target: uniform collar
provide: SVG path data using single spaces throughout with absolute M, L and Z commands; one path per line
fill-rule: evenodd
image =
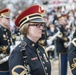
M 7 29 L 0 25 L 0 28 L 4 31 L 8 30 Z
M 38 48 L 38 42 L 35 43 L 28 38 L 26 37 L 25 36 L 24 41 L 26 41 L 26 43 L 36 48 Z

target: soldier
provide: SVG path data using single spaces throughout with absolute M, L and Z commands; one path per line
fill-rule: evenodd
M 62 14 L 62 15 L 58 17 L 58 24 L 60 25 L 58 25 L 61 33 L 59 34 L 56 40 L 56 49 L 58 53 L 59 57 L 59 64 L 60 62 L 59 67 L 59 75 L 67 75 L 67 52 L 68 48 L 65 46 L 65 42 L 68 42 L 69 40 L 66 33 L 67 33 L 66 29 L 67 21 L 67 15 L 66 14 Z
M 74 21 L 74 25 L 75 31 L 73 35 L 72 41 L 70 47 L 68 51 L 68 58 L 71 70 L 73 75 L 76 75 L 76 23 Z M 75 20 L 76 22 L 76 19 Z
M 7 8 L 0 11 L 0 75 L 9 75 L 9 72 L 8 59 L 10 51 L 10 47 L 12 40 L 11 41 L 12 37 L 11 39 L 11 33 L 9 29 L 10 29 L 10 10 Z
M 42 31 L 45 24 L 46 23 L 42 20 L 40 6 L 38 5 L 34 5 L 30 7 L 25 10 L 17 17 L 15 21 L 15 26 L 16 24 L 19 28 L 20 32 L 24 35 L 24 39 L 23 40 L 13 51 L 10 56 L 9 61 L 10 75 L 50 75 L 51 73 L 51 67 L 50 62 L 47 57 L 47 53 L 46 55 L 44 48 L 40 45 L 38 43 L 39 37 L 40 39 L 42 35 Z
M 58 33 L 58 30 L 56 29 L 56 26 L 53 23 L 50 23 L 50 25 L 49 25 L 49 29 L 47 30 L 47 36 L 48 36 L 48 39 L 47 40 L 49 40 L 49 41 L 47 41 L 48 46 L 52 46 L 52 48 L 49 49 L 48 54 L 50 58 L 55 58 L 56 56 L 54 56 L 54 53 L 55 53 L 55 40 L 57 36 L 56 37 L 54 37 L 56 35 L 56 33 Z M 52 38 L 53 38 L 53 41 Z M 54 37 L 54 38 L 53 37 Z M 50 40 L 49 40 L 50 39 Z

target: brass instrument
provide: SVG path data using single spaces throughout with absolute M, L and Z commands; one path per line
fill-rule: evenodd
M 55 46 L 53 45 L 51 45 L 53 40 L 61 33 L 59 29 L 60 28 L 57 28 L 58 32 L 54 35 L 51 37 L 49 37 L 48 41 L 47 39 L 47 44 L 50 46 L 46 47 L 46 51 L 53 50 L 55 49 Z
M 22 42 L 20 41 L 16 41 L 16 44 L 15 45 L 11 45 L 10 48 L 10 54 L 4 53 L 2 52 L 0 55 L 0 64 L 4 63 L 4 62 L 8 61 L 8 59 L 10 55 L 16 46 L 20 44 Z M 0 51 L 3 51 L 3 47 L 0 47 Z M 5 49 L 6 49 L 4 46 L 4 51 L 5 53 Z M 7 46 L 6 45 L 6 47 L 7 47 Z
M 0 64 L 4 63 L 4 62 L 8 61 L 9 55 L 7 54 L 1 53 L 0 56 Z
M 46 48 L 47 53 L 49 51 L 53 51 L 55 49 L 55 45 L 51 45 L 47 47 Z
M 60 34 L 60 32 L 59 28 L 57 28 L 58 32 L 54 35 L 53 36 L 48 38 L 47 43 L 49 45 L 51 45 L 53 40 Z

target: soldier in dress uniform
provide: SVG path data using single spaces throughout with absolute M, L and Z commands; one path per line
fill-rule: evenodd
M 75 32 L 74 32 L 72 40 L 68 51 L 68 58 L 71 70 L 73 75 L 76 75 L 76 28 L 76 24 L 74 25 L 75 31 Z M 75 22 L 74 21 L 74 23 L 75 23 Z
M 17 17 L 15 21 L 15 25 L 19 27 L 19 31 L 22 32 L 20 33 L 24 35 L 24 39 L 22 41 L 13 51 L 10 56 L 9 61 L 10 75 L 51 75 L 51 65 L 46 53 L 44 49 L 38 42 L 39 38 L 41 38 L 42 34 L 42 31 L 44 27 L 45 23 L 42 19 L 41 15 L 41 11 L 40 8 L 42 8 L 38 5 L 34 5 L 30 7 L 25 10 Z
M 68 42 L 69 40 L 66 33 L 67 33 L 66 29 L 67 21 L 67 15 L 65 14 L 63 14 L 59 16 L 58 19 L 58 24 L 60 25 L 58 25 L 61 33 L 59 34 L 56 40 L 56 49 L 58 53 L 59 57 L 59 75 L 67 75 L 67 52 L 68 48 L 65 46 L 65 42 Z
M 54 53 L 55 52 L 55 40 L 57 36 L 55 37 L 54 36 L 56 35 L 57 32 L 59 31 L 56 29 L 56 26 L 53 23 L 50 23 L 50 25 L 49 25 L 49 29 L 47 30 L 47 37 L 49 38 L 47 40 L 49 40 L 49 42 L 47 42 L 48 46 L 52 46 L 52 48 L 49 49 L 48 54 L 50 58 L 55 58 Z M 53 38 L 53 40 L 49 40 L 49 39 L 52 39 Z M 54 37 L 54 38 L 53 37 Z
M 0 75 L 9 75 L 9 72 L 8 59 L 10 51 L 10 46 L 12 41 L 11 38 L 12 40 L 10 29 L 9 31 L 10 27 L 10 10 L 7 8 L 0 11 Z

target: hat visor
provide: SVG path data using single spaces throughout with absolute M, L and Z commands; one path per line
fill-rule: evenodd
M 10 16 L 8 15 L 6 15 L 1 17 L 6 18 L 10 19 Z
M 7 18 L 10 19 L 10 16 L 6 16 L 3 18 Z
M 44 23 L 46 22 L 41 19 L 41 18 L 37 18 L 29 21 L 32 22 L 37 22 Z

